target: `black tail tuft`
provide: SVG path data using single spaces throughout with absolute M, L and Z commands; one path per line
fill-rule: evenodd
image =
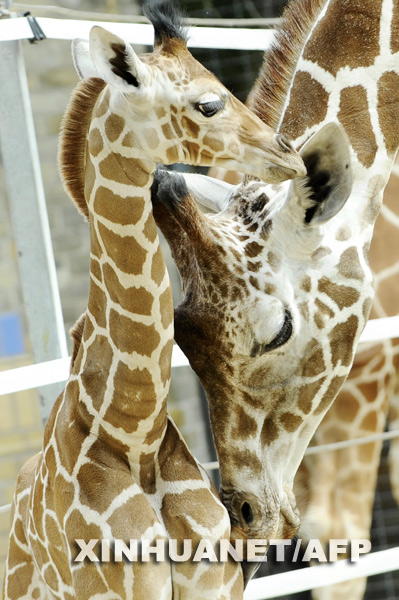
M 155 36 L 155 45 L 160 44 L 167 40 L 180 40 L 186 43 L 188 35 L 186 26 L 185 26 L 181 12 L 170 2 L 162 0 L 148 0 L 143 6 L 143 13 L 151 22 L 154 28 Z

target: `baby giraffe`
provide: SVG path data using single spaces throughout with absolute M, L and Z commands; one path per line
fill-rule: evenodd
M 99 27 L 92 28 L 89 44 L 78 40 L 74 45 L 74 62 L 83 80 L 74 92 L 65 116 L 61 135 L 60 166 L 67 191 L 89 222 L 91 245 L 90 286 L 87 312 L 74 331 L 75 347 L 70 376 L 65 389 L 56 402 L 45 430 L 43 451 L 27 462 L 19 475 L 13 509 L 11 537 L 6 568 L 4 598 L 8 600 L 35 599 L 108 599 L 161 600 L 170 598 L 211 599 L 241 598 L 244 589 L 240 563 L 125 561 L 107 562 L 99 559 L 98 545 L 112 553 L 112 540 L 136 540 L 154 545 L 169 539 L 191 540 L 194 548 L 204 538 L 214 545 L 221 539 L 230 539 L 230 520 L 211 483 L 188 450 L 166 410 L 174 332 L 172 294 L 152 213 L 150 190 L 157 161 L 229 166 L 275 182 L 304 173 L 304 165 L 286 138 L 278 137 L 231 94 L 190 55 L 179 19 L 167 4 L 149 10 L 155 30 L 155 52 L 139 58 L 127 43 Z

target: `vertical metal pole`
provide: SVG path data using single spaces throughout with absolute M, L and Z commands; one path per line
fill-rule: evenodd
M 67 356 L 67 347 L 45 200 L 26 74 L 20 41 L 0 42 L 0 141 L 7 182 L 11 215 L 18 254 L 20 274 L 28 326 L 35 362 L 41 362 Z M 53 404 L 62 388 L 62 384 L 53 384 L 39 389 L 42 419 L 46 421 Z

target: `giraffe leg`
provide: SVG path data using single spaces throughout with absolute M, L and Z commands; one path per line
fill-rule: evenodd
M 324 518 L 327 517 L 328 532 L 325 525 L 321 525 L 319 538 L 326 547 L 330 539 L 369 539 L 372 509 L 377 475 L 378 458 L 381 450 L 381 443 L 367 445 L 367 455 L 373 454 L 375 459 L 358 471 L 349 473 L 343 466 L 355 463 L 358 448 L 350 448 L 337 452 L 334 472 L 330 469 L 328 474 L 333 475 L 330 487 L 329 509 L 325 513 L 326 501 L 320 495 L 313 493 L 307 512 L 318 518 L 318 523 L 322 523 Z M 359 600 L 363 598 L 367 582 L 367 578 L 359 578 L 345 582 L 312 590 L 312 600 Z M 319 467 L 326 466 L 326 461 L 321 461 Z M 312 534 L 317 533 L 315 523 Z
M 399 431 L 399 346 L 397 343 L 393 343 L 393 355 L 392 360 L 395 372 L 394 383 L 394 390 L 390 398 L 389 413 L 389 429 L 392 431 Z M 390 478 L 391 487 L 393 495 L 399 507 L 399 435 L 391 440 L 390 445 L 388 458 Z
M 53 600 L 53 596 L 49 595 L 43 582 L 35 565 L 25 536 L 21 511 L 21 504 L 16 498 L 12 513 L 11 529 L 8 554 L 6 563 L 3 592 L 3 600 Z M 28 497 L 23 495 L 23 499 Z
M 389 466 L 391 488 L 394 498 L 399 506 L 399 436 L 391 440 L 388 458 Z M 391 399 L 389 413 L 389 426 L 390 430 L 395 431 L 399 430 L 399 388 Z
M 331 501 L 333 488 L 336 475 L 336 470 L 335 457 L 327 454 L 315 454 L 304 458 L 296 479 L 296 486 L 301 485 L 297 483 L 302 477 L 302 486 L 306 486 L 307 497 L 299 506 L 301 517 L 301 526 L 300 537 L 305 540 L 314 539 L 327 539 L 332 527 L 331 519 Z M 301 498 L 301 490 L 298 497 Z
M 329 540 L 335 538 L 344 539 L 357 537 L 368 538 L 369 534 L 369 526 L 366 522 L 363 535 L 353 533 L 354 527 L 351 514 L 340 514 L 336 505 L 335 488 L 338 484 L 339 476 L 339 457 L 334 453 L 322 453 L 317 455 L 305 457 L 297 478 L 299 486 L 306 486 L 307 497 L 300 509 L 303 515 L 300 536 L 305 539 L 319 539 L 325 547 Z M 367 582 L 367 578 L 359 578 L 354 580 L 312 590 L 312 600 L 362 600 Z M 341 496 L 341 504 L 347 505 L 347 501 Z M 324 443 L 320 439 L 316 439 L 318 444 Z M 361 529 L 359 522 L 357 531 Z M 337 527 L 337 522 L 342 528 Z M 304 482 L 307 475 L 307 483 Z
M 367 578 L 364 577 L 340 583 L 333 586 L 328 586 L 316 589 L 312 591 L 312 600 L 360 600 L 363 598 L 365 591 L 367 582 Z
M 337 451 L 326 453 L 324 458 L 306 457 L 306 465 L 310 473 L 308 484 L 309 502 L 304 521 L 306 525 L 306 515 L 317 515 L 321 542 L 326 544 L 331 539 L 369 539 L 372 511 L 382 444 L 381 441 L 347 448 Z M 384 432 L 389 401 L 392 396 L 397 378 L 392 354 L 389 350 L 389 342 L 381 345 L 364 347 L 358 351 L 350 374 L 343 388 L 321 423 L 315 435 L 316 444 L 322 444 L 359 438 L 366 435 Z M 363 598 L 366 582 L 365 578 L 321 588 L 312 592 L 312 597 L 316 600 L 359 600 Z M 319 488 L 328 485 L 328 499 L 325 491 Z M 324 518 L 328 526 L 327 534 L 323 525 Z M 317 532 L 316 527 L 311 533 Z

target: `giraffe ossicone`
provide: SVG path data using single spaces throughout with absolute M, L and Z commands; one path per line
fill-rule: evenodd
M 101 598 L 147 600 L 177 598 L 226 600 L 243 598 L 242 565 L 231 560 L 224 563 L 162 562 L 76 562 L 76 540 L 142 540 L 155 545 L 159 539 L 191 540 L 195 545 L 203 539 L 214 546 L 222 539 L 230 540 L 230 519 L 207 475 L 192 456 L 166 409 L 170 378 L 173 341 L 173 304 L 169 278 L 163 259 L 152 210 L 150 190 L 157 161 L 228 165 L 277 181 L 305 171 L 302 160 L 295 151 L 232 96 L 187 50 L 184 31 L 167 3 L 148 10 L 155 28 L 155 51 L 139 58 L 127 43 L 99 27 L 92 29 L 89 45 L 79 40 L 73 45 L 74 61 L 82 80 L 73 93 L 62 124 L 59 156 L 60 170 L 66 190 L 89 222 L 91 247 L 88 309 L 73 331 L 74 347 L 70 376 L 65 389 L 56 401 L 46 426 L 42 451 L 25 464 L 18 477 L 5 579 L 5 600 L 61 598 L 65 600 Z
M 204 385 L 209 401 L 212 428 L 221 470 L 221 496 L 230 514 L 234 534 L 265 538 L 293 536 L 300 524 L 292 491 L 294 477 L 310 439 L 350 372 L 356 346 L 369 314 L 373 296 L 372 275 L 367 259 L 374 225 L 399 142 L 394 124 L 398 117 L 399 64 L 397 14 L 390 1 L 297 0 L 290 3 L 273 48 L 266 56 L 263 68 L 248 102 L 257 115 L 293 139 L 295 147 L 303 150 L 309 177 L 272 186 L 248 179 L 236 187 L 208 182 L 203 185 L 199 176 L 186 177 L 186 193 L 176 201 L 172 175 L 163 187 L 161 173 L 153 198 L 155 219 L 169 242 L 182 279 L 183 299 L 175 311 L 175 336 Z M 215 207 L 216 214 L 203 214 L 196 208 L 195 195 L 203 204 Z M 332 133 L 334 125 L 344 129 L 343 146 Z

